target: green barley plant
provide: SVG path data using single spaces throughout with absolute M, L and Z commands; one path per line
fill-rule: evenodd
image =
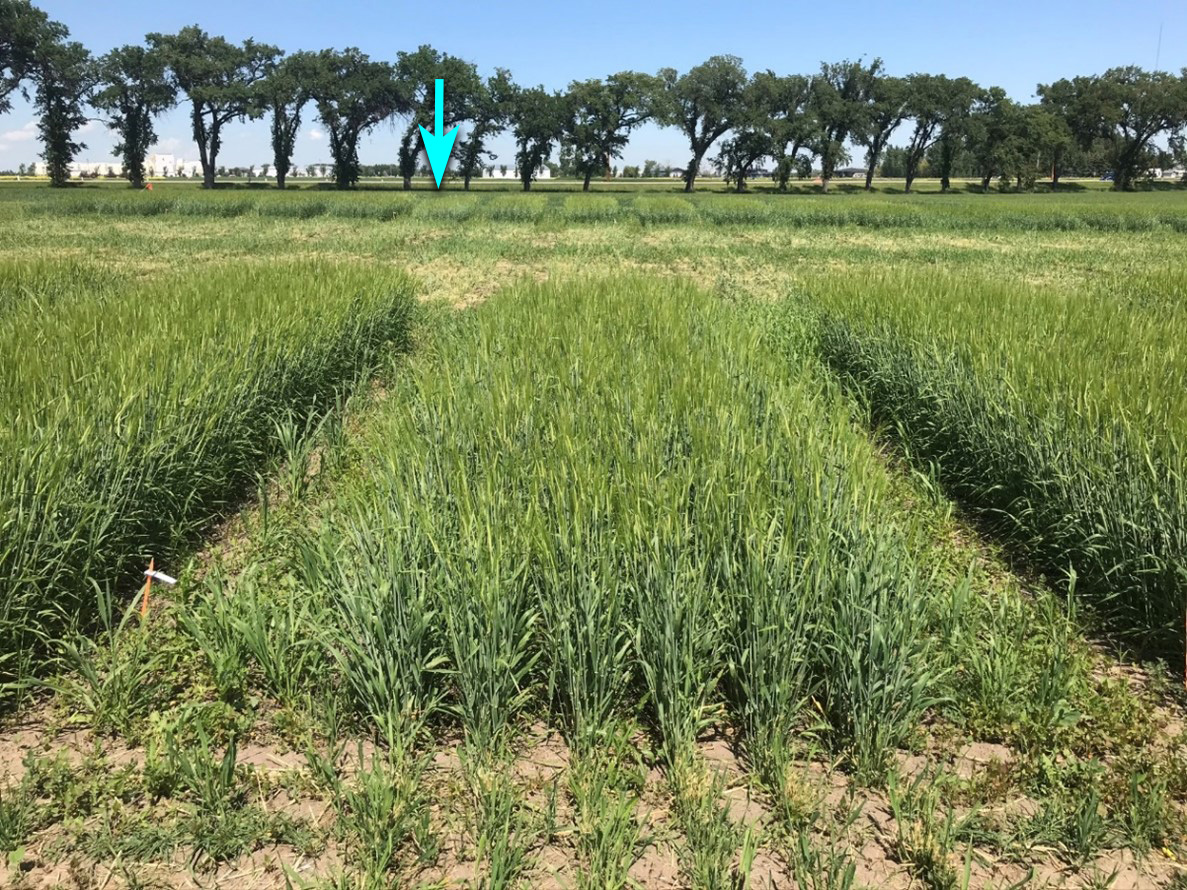
M 672 767 L 692 747 L 700 733 L 712 724 L 715 713 L 714 696 L 719 670 L 716 654 L 720 651 L 717 617 L 711 592 L 682 554 L 667 555 L 656 549 L 642 568 L 638 601 L 638 628 L 636 632 L 635 652 L 648 691 L 665 761 Z
M 951 806 L 945 806 L 941 799 L 941 789 L 934 775 L 920 774 L 903 784 L 897 773 L 892 774 L 887 790 L 896 833 L 892 842 L 897 859 L 906 864 L 913 877 L 930 890 L 958 890 L 962 885 L 960 875 L 950 858 L 956 847 L 957 840 L 964 834 L 975 813 L 958 818 Z
M 867 770 L 882 762 L 936 700 L 940 673 L 928 664 L 923 615 L 931 581 L 918 572 L 885 502 L 887 482 L 842 395 L 819 378 L 819 364 L 777 324 L 785 317 L 731 306 L 686 286 L 628 278 L 584 281 L 570 288 L 524 286 L 456 317 L 442 317 L 425 347 L 398 374 L 313 530 L 301 536 L 288 565 L 300 595 L 342 617 L 324 636 L 356 715 L 375 724 L 381 738 L 406 741 L 432 720 L 453 716 L 476 747 L 496 747 L 501 733 L 536 698 L 553 708 L 574 748 L 597 747 L 622 711 L 640 699 L 667 766 L 675 765 L 709 724 L 729 712 L 741 718 L 757 763 L 769 747 L 767 772 L 778 777 L 800 731 L 821 731 L 812 698 L 825 703 L 826 731 Z
M 419 781 L 425 764 L 415 757 L 376 755 L 354 777 L 352 782 L 344 784 L 334 804 L 338 812 L 338 828 L 351 852 L 353 862 L 361 869 L 365 889 L 389 887 L 392 871 L 399 863 L 399 857 L 413 833 L 424 805 Z
M 876 781 L 886 768 L 890 751 L 901 746 L 917 728 L 926 710 L 939 704 L 944 668 L 932 665 L 930 641 L 924 632 L 928 608 L 925 584 L 893 548 L 892 539 L 885 528 L 877 541 L 862 537 L 837 545 L 851 550 L 850 564 L 837 581 L 832 600 L 824 605 L 823 625 L 818 650 L 822 708 L 829 720 L 838 751 L 845 753 L 859 776 L 866 781 Z
M 238 750 L 237 740 L 232 737 L 221 758 L 215 755 L 213 741 L 199 726 L 195 746 L 186 746 L 172 731 L 165 735 L 164 755 L 167 766 L 177 778 L 181 789 L 191 794 L 199 810 L 219 813 L 242 802 L 242 790 L 237 782 L 236 765 Z
M 495 755 L 482 751 L 471 752 L 468 745 L 462 748 L 463 771 L 474 812 L 477 858 L 484 869 L 479 885 L 490 890 L 500 890 L 517 886 L 528 864 L 528 849 L 531 833 L 526 811 L 510 776 L 508 764 Z
M 458 592 L 447 598 L 444 613 L 453 681 L 456 686 L 456 710 L 469 743 L 480 749 L 490 749 L 496 745 L 513 718 L 530 700 L 528 677 L 534 663 L 533 628 L 536 614 L 524 604 L 526 599 L 514 573 L 498 566 L 498 544 L 492 544 L 488 556 L 495 564 L 475 561 L 479 578 L 490 578 L 493 583 L 480 583 L 467 593 Z M 504 583 L 501 579 L 506 571 L 510 575 Z
M 184 553 L 210 521 L 235 506 L 255 471 L 274 456 L 273 428 L 293 404 L 326 405 L 386 348 L 405 346 L 412 311 L 411 282 L 399 275 L 374 275 L 326 265 L 295 264 L 263 267 L 241 266 L 213 274 L 132 286 L 103 301 L 65 300 L 44 312 L 33 302 L 10 309 L 0 320 L 0 352 L 12 358 L 0 368 L 0 513 L 6 517 L 0 540 L 0 652 L 52 648 L 52 638 L 77 617 L 91 618 L 91 584 L 131 591 L 141 568 L 155 555 L 158 566 Z
M 1128 295 L 1181 293 L 1184 278 L 1178 269 L 1128 275 L 1123 289 L 1106 282 L 1093 292 L 1075 294 L 974 280 L 959 272 L 871 272 L 812 282 L 808 288 L 821 319 L 818 344 L 827 360 L 866 401 L 875 420 L 895 428 L 914 456 L 934 465 L 944 486 L 980 514 L 986 524 L 1056 580 L 1074 571 L 1084 598 L 1139 642 L 1164 647 L 1182 636 L 1181 566 L 1187 563 L 1187 458 L 1183 449 L 1187 399 L 1187 368 L 1182 337 L 1184 303 L 1157 295 L 1136 304 Z
M 164 738 L 164 767 L 172 776 L 186 806 L 185 832 L 194 849 L 194 857 L 206 856 L 215 862 L 232 860 L 269 835 L 271 830 L 265 815 L 258 807 L 249 804 L 236 765 L 238 753 L 237 739 L 232 736 L 220 758 L 210 737 L 199 725 L 194 745 L 185 745 L 173 731 L 167 731 Z
M 328 668 L 324 648 L 317 637 L 329 619 L 313 599 L 265 593 L 262 581 L 250 576 L 238 578 L 233 595 L 226 593 L 225 581 L 221 575 L 214 574 L 205 579 L 203 596 L 210 600 L 231 600 L 234 612 L 230 617 L 235 638 L 228 648 L 241 648 L 250 658 L 262 676 L 266 689 L 282 703 L 297 704 L 304 690 L 312 688 Z
M 234 707 L 241 707 L 244 702 L 248 677 L 248 652 L 237 622 L 237 612 L 240 607 L 233 594 L 221 586 L 213 586 L 210 590 L 212 595 L 197 598 L 181 607 L 176 614 L 177 625 L 196 650 L 202 653 L 209 669 L 214 688 L 222 701 Z
M 312 412 L 299 422 L 296 412 L 290 411 L 275 421 L 275 436 L 279 453 L 283 458 L 282 488 L 293 500 L 300 500 L 307 490 L 310 477 L 311 461 L 325 415 L 319 418 Z
M 612 554 L 583 554 L 579 524 L 559 528 L 553 537 L 554 547 L 541 541 L 541 554 L 545 571 L 553 583 L 540 585 L 539 610 L 545 643 L 541 647 L 545 655 L 549 701 L 553 703 L 571 744 L 582 751 L 598 744 L 613 727 L 615 714 L 621 707 L 631 675 L 629 657 L 631 642 L 627 630 L 628 593 L 619 579 Z
M 675 796 L 675 816 L 684 836 L 685 843 L 680 853 L 681 867 L 692 887 L 702 890 L 731 890 L 735 885 L 734 863 L 743 840 L 743 830 L 733 823 L 721 798 L 725 785 L 725 779 L 691 754 L 683 757 L 672 771 L 671 783 Z
M 1129 778 L 1127 807 L 1118 814 L 1122 829 L 1131 847 L 1138 852 L 1147 852 L 1165 840 L 1168 812 L 1171 803 L 1168 793 L 1168 784 L 1166 778 L 1147 772 L 1132 772 Z
M 324 537 L 307 542 L 300 548 L 301 581 L 311 594 L 333 604 L 340 617 L 324 629 L 322 640 L 329 658 L 337 665 L 351 706 L 357 715 L 369 721 L 378 737 L 395 750 L 411 743 L 440 705 L 439 675 L 444 662 L 437 633 L 438 616 L 431 603 L 424 579 L 402 569 L 406 553 L 400 549 L 398 540 L 385 540 L 380 529 L 362 514 L 350 528 L 349 551 Z
M 863 812 L 861 803 L 848 798 L 840 802 L 841 809 L 823 821 L 822 825 L 801 827 L 790 840 L 786 853 L 796 886 L 811 890 L 853 890 L 856 886 L 856 864 L 851 855 L 846 835 Z
M 94 732 L 133 735 L 136 726 L 167 698 L 172 688 L 168 675 L 173 663 L 168 650 L 161 647 L 155 628 L 141 617 L 139 596 L 120 609 L 110 592 L 95 585 L 95 592 L 99 631 L 93 635 L 78 634 L 62 642 L 60 664 L 65 671 L 57 680 L 48 681 L 74 714 L 84 716 Z
M 37 816 L 38 810 L 35 797 L 24 783 L 0 787 L 0 854 L 6 857 L 24 846 L 37 825 Z
M 635 816 L 639 800 L 634 779 L 609 749 L 600 749 L 574 761 L 568 773 L 568 788 L 575 811 L 575 844 L 582 864 L 575 883 L 579 890 L 598 890 L 602 888 L 623 888 L 631 886 L 629 871 L 644 847 L 642 829 Z

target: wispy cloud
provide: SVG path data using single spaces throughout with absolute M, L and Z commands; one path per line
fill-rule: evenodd
M 320 141 L 324 137 L 324 133 L 317 129 L 310 129 L 308 133 L 310 140 L 315 141 Z
M 33 141 L 36 137 L 36 122 L 31 120 L 20 128 L 0 133 L 0 144 L 6 145 Z

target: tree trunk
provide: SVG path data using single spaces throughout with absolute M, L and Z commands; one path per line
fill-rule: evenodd
M 277 188 L 280 190 L 285 190 L 285 184 L 286 174 L 280 167 L 276 167 L 276 176 Z
M 988 193 L 992 176 L 990 175 L 986 175 L 982 177 L 982 193 Z
M 521 177 L 521 180 L 524 192 L 530 191 L 531 187 L 531 175 Z
M 822 193 L 827 194 L 829 190 L 830 177 L 824 175 L 822 170 L 822 175 L 821 179 L 822 185 Z
M 464 176 L 464 190 L 469 191 L 470 189 L 471 175 L 468 169 Z
M 874 176 L 874 162 L 871 162 L 867 170 L 865 180 L 865 191 L 872 191 L 872 180 Z
M 412 186 L 411 176 L 405 175 L 403 177 L 403 190 L 411 190 Z
M 692 193 L 702 154 L 694 154 L 691 165 L 686 169 L 684 180 L 685 182 L 684 193 Z
M 583 187 L 583 192 L 588 192 L 590 188 L 592 174 L 592 170 L 587 170 L 584 176 Z
M 204 165 L 203 174 L 203 189 L 213 189 L 215 185 L 215 168 L 211 165 Z
M 912 185 L 915 177 L 913 171 L 908 171 L 905 177 L 905 186 L 904 193 L 908 195 L 911 191 Z
M 941 188 L 942 192 L 947 192 L 950 187 L 950 179 L 948 175 L 944 174 L 941 178 Z

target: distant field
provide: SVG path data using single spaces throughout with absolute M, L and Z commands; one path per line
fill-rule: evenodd
M 0 672 L 0 846 L 16 880 L 47 888 L 68 871 L 102 886 L 249 879 L 261 887 L 1182 887 L 1187 844 L 1187 745 L 1181 675 L 1187 583 L 1187 190 L 1116 194 L 1088 181 L 1056 194 L 939 193 L 930 181 L 910 196 L 838 183 L 837 194 L 727 193 L 714 181 L 685 196 L 678 182 L 548 183 L 524 195 L 504 181 L 473 191 L 202 189 L 172 182 L 138 193 L 105 182 L 59 191 L 24 183 L 0 183 Z M 180 584 L 154 587 L 143 618 L 140 574 L 152 558 Z

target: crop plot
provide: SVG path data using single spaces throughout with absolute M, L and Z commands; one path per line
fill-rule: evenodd
M 1174 195 L 984 199 L 683 195 L 163 194 L 151 214 L 141 196 L 97 190 L 34 201 L 2 189 L 0 237 L 0 485 L 5 705 L 0 731 L 0 846 L 12 886 L 441 887 L 788 887 L 1175 886 L 1186 847 L 1187 772 L 1176 671 L 1157 656 L 1181 658 L 1184 573 L 1182 277 L 1173 267 L 1187 218 Z M 150 557 L 181 580 L 139 615 L 138 579 Z M 57 264 L 54 240 L 69 230 L 77 251 Z

